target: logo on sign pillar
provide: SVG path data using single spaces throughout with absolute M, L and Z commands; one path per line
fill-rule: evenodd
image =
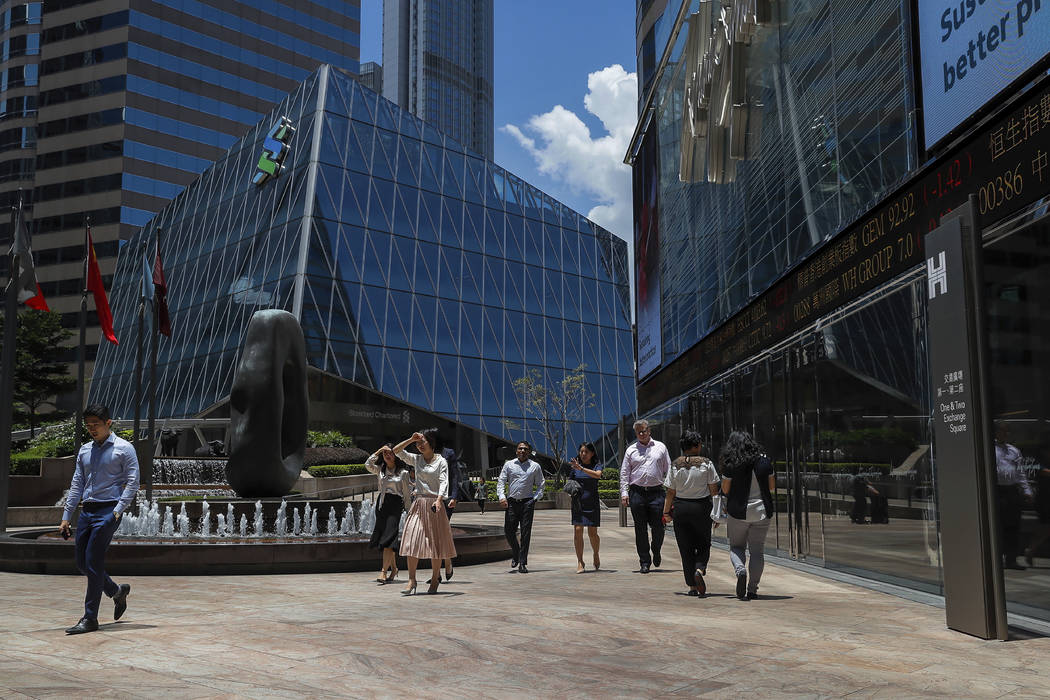
M 291 121 L 287 117 L 282 117 L 279 122 L 270 129 L 264 141 L 263 152 L 259 159 L 256 172 L 252 179 L 252 184 L 261 185 L 278 176 L 282 172 L 285 159 L 290 149 L 290 143 L 295 131 Z
M 927 258 L 928 288 L 928 295 L 931 300 L 938 294 L 938 288 L 940 294 L 947 294 L 948 292 L 945 252 L 941 250 L 936 259 L 936 265 L 933 257 Z

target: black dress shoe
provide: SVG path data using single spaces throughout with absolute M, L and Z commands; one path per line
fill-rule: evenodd
M 83 617 L 76 625 L 65 630 L 66 635 L 70 635 L 79 634 L 97 631 L 99 627 L 97 620 Z
M 746 600 L 747 575 L 746 573 L 737 575 L 736 590 L 736 594 L 739 600 Z
M 653 567 L 659 568 L 661 563 L 661 556 L 659 552 L 653 552 L 653 561 L 652 563 Z
M 519 564 L 518 568 L 518 572 L 522 574 L 527 574 L 528 570 L 526 564 L 523 562 Z
M 759 597 L 756 591 L 748 591 L 746 594 L 746 599 L 750 601 L 751 600 L 755 600 Z
M 120 584 L 118 593 L 113 596 L 114 608 L 114 620 L 119 620 L 123 615 L 127 608 L 127 597 L 131 588 L 129 584 Z
M 648 564 L 641 564 L 640 569 L 640 573 L 645 574 L 649 573 L 650 571 L 650 565 Z
M 691 589 L 685 594 L 691 597 L 695 597 L 699 596 L 699 591 L 695 589 Z

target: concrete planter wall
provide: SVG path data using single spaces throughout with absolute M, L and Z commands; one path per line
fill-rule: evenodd
M 293 488 L 308 499 L 335 499 L 376 490 L 377 484 L 377 477 L 371 474 L 319 478 L 311 476 L 304 470 Z
M 11 475 L 9 479 L 10 492 L 9 507 L 37 506 L 53 506 L 62 496 L 65 490 L 69 488 L 75 466 L 76 456 L 58 458 L 42 458 L 39 475 L 33 476 Z

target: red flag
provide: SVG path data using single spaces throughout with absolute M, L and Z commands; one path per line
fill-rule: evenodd
M 114 344 L 119 344 L 114 332 L 112 315 L 103 283 L 89 228 L 87 234 L 87 239 L 89 255 L 88 264 L 88 280 L 87 289 L 93 293 L 99 323 L 105 338 Z
M 157 306 L 158 330 L 162 334 L 170 338 L 172 333 L 169 313 L 166 299 L 167 287 L 158 246 L 153 271 L 153 282 L 155 290 L 155 302 Z

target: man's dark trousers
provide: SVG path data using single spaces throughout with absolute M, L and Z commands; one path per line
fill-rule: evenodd
M 1024 499 L 1019 486 L 1015 485 L 998 485 L 997 489 L 1000 530 L 1001 553 L 1008 566 L 1016 566 L 1016 559 L 1022 553 L 1021 540 L 1021 524 Z
M 84 503 L 78 520 L 75 543 L 76 547 L 76 566 L 87 577 L 88 581 L 85 603 L 85 617 L 96 620 L 102 594 L 112 597 L 119 592 L 119 587 L 105 572 L 105 555 L 112 538 L 118 526 L 118 521 L 112 515 L 116 502 L 106 503 Z
M 528 556 L 535 505 L 535 501 L 531 498 L 525 499 L 507 498 L 508 505 L 505 516 L 505 536 L 512 550 L 512 558 L 522 564 L 528 564 Z M 516 534 L 520 524 L 520 547 Z
M 649 487 L 642 487 L 631 485 L 629 489 L 629 502 L 635 529 L 636 547 L 641 565 L 646 566 L 652 565 L 653 559 L 652 555 L 659 555 L 664 539 L 665 530 L 662 520 L 663 507 L 665 499 L 665 493 L 663 487 L 659 486 Z M 650 544 L 647 527 L 651 529 L 652 533 L 650 554 Z

